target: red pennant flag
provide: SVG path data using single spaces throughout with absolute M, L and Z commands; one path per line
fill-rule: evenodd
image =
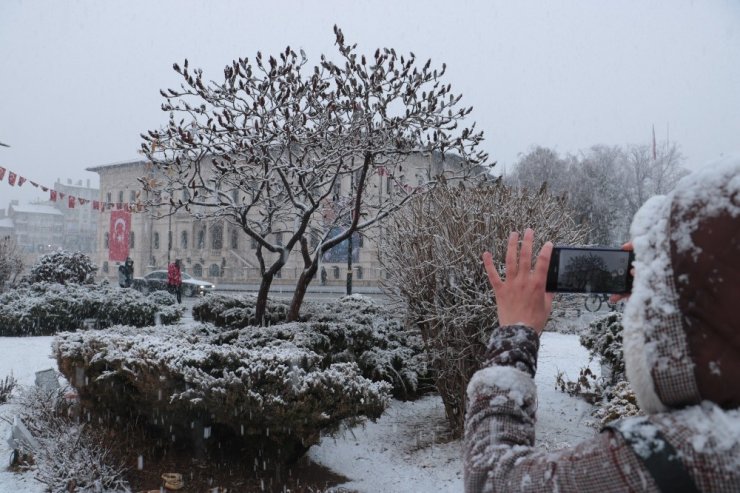
M 123 208 L 123 203 L 119 203 L 121 202 L 115 204 L 117 210 L 122 210 Z
M 5 174 L 6 170 L 4 167 L 0 167 L 0 180 L 1 182 Z
M 42 191 L 46 192 L 47 190 L 48 192 L 49 188 L 44 186 L 41 186 Z
M 100 202 L 96 200 L 94 200 L 93 203 L 93 210 L 100 210 Z
M 15 186 L 17 176 L 16 173 L 15 173 L 11 171 L 10 173 L 9 171 L 8 182 L 11 186 Z
M 80 205 L 84 205 L 90 201 L 87 199 L 82 198 L 78 198 L 78 201 Z
M 38 187 L 39 186 L 36 182 L 32 181 L 30 181 L 30 184 L 35 187 Z
M 124 203 L 123 206 L 123 210 L 126 212 L 130 212 L 130 208 L 128 203 Z
M 57 191 L 55 190 L 50 190 L 50 201 L 55 202 L 56 202 L 57 198 Z
M 59 199 L 62 200 L 63 200 L 63 199 L 65 195 L 64 193 L 60 192 L 58 192 Z
M 19 176 L 18 181 L 18 185 L 19 187 L 23 185 L 25 183 L 26 179 L 25 177 Z
M 75 207 L 75 197 L 73 196 L 68 196 L 68 206 L 70 209 Z

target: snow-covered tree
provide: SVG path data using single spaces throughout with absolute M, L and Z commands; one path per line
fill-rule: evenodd
M 23 258 L 20 250 L 14 237 L 8 236 L 0 238 L 0 292 L 2 292 L 7 282 L 13 284 L 23 269 Z
M 483 133 L 461 125 L 473 108 L 458 106 L 462 95 L 454 94 L 450 84 L 442 82 L 446 67 L 431 68 L 431 60 L 419 65 L 414 54 L 398 55 L 393 48 L 378 49 L 369 56 L 359 53 L 355 44 L 347 44 L 341 30 L 335 26 L 338 62 L 322 55 L 319 64 L 311 68 L 302 49 L 298 55 L 290 46 L 276 57 L 265 58 L 259 51 L 254 59 L 240 58 L 224 68 L 224 82 L 208 82 L 201 70 L 191 70 L 187 61 L 174 69 L 184 78 L 180 88 L 160 92 L 167 99 L 161 108 L 171 114 L 167 127 L 143 135 L 142 151 L 153 164 L 152 176 L 143 183 L 152 194 L 151 206 L 165 204 L 168 214 L 184 208 L 197 217 L 222 218 L 240 227 L 256 244 L 262 279 L 258 296 L 257 317 L 261 320 L 271 282 L 297 247 L 304 262 L 288 317 L 296 320 L 307 288 L 316 273 L 323 253 L 386 217 L 414 196 L 437 184 L 432 172 L 410 184 L 403 164 L 413 155 L 453 157 L 459 175 L 485 163 L 487 155 L 477 149 Z

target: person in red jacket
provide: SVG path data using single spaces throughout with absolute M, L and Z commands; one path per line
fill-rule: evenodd
M 181 267 L 181 259 L 176 259 L 174 263 L 170 263 L 168 267 L 168 285 L 169 291 L 176 295 L 178 303 L 181 303 L 182 284 Z

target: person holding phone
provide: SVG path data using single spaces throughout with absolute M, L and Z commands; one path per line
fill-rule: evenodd
M 500 326 L 493 329 L 484 365 L 469 381 L 464 446 L 464 480 L 466 492 L 610 492 L 614 491 L 679 492 L 740 491 L 740 322 L 735 310 L 740 298 L 740 155 L 683 178 L 669 195 L 650 198 L 637 213 L 631 227 L 632 242 L 625 249 L 635 248 L 634 276 L 631 294 L 625 308 L 623 335 L 626 371 L 644 416 L 628 418 L 607 427 L 591 439 L 566 449 L 549 453 L 534 446 L 537 396 L 534 380 L 540 337 L 551 311 L 553 294 L 545 291 L 553 245 L 547 241 L 532 266 L 534 231 L 526 230 L 519 249 L 519 233 L 511 233 L 506 254 L 506 278 L 501 278 L 488 251 L 482 257 L 497 302 Z

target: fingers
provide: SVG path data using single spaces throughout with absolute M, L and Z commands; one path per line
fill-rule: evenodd
M 630 251 L 634 250 L 632 241 L 628 241 L 622 245 L 621 249 L 626 251 Z
M 511 232 L 508 241 L 506 257 L 506 273 L 507 279 L 516 276 L 518 272 L 518 263 L 517 261 L 519 232 Z
M 543 246 L 538 256 L 534 270 L 534 274 L 538 283 L 540 283 L 544 286 L 546 282 L 553 246 L 552 242 L 548 241 Z
M 494 265 L 491 253 L 489 252 L 483 252 L 483 260 L 484 266 L 488 275 L 489 282 L 494 291 L 494 292 L 502 286 L 503 282 L 502 282 L 495 266 Z
M 529 272 L 532 268 L 532 255 L 534 236 L 534 232 L 531 228 L 527 228 L 524 233 L 519 260 L 519 269 L 523 272 Z

